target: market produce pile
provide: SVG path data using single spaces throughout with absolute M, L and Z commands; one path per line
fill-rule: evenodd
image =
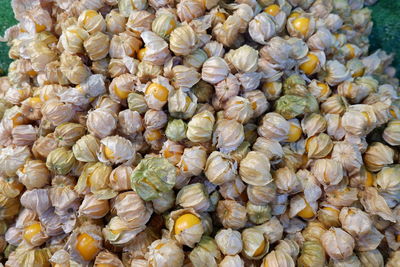
M 9 29 L 5 37 L 11 47 L 9 55 L 13 60 L 7 77 L 0 78 L 0 259 L 8 266 L 188 267 L 291 266 L 317 267 L 334 266 L 397 267 L 400 261 L 400 116 L 399 83 L 391 66 L 393 56 L 379 50 L 370 54 L 368 38 L 372 27 L 370 10 L 364 6 L 375 2 L 370 0 L 248 0 L 229 2 L 213 0 L 48 0 L 13 0 L 12 5 L 19 24 Z

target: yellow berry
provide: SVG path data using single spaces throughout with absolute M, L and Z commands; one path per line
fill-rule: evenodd
M 27 74 L 31 77 L 33 77 L 37 75 L 37 72 L 34 70 L 31 70 L 27 71 Z
M 167 148 L 163 151 L 163 156 L 168 159 L 168 158 L 172 158 L 177 156 L 182 154 L 177 151 L 172 151 Z
M 99 246 L 99 242 L 88 234 L 84 233 L 81 233 L 77 238 L 77 240 L 76 249 L 84 260 L 89 261 L 93 260 L 96 256 L 100 250 Z
M 97 264 L 96 267 L 115 267 L 115 265 L 111 264 Z
M 147 88 L 145 94 L 148 95 L 152 95 L 157 99 L 162 102 L 167 101 L 169 92 L 168 89 L 160 84 L 155 83 L 151 83 Z
M 366 170 L 365 173 L 365 185 L 366 187 L 370 187 L 373 186 L 374 181 L 374 177 L 372 173 Z
M 26 123 L 26 120 L 22 113 L 16 113 L 11 119 L 13 123 L 13 127 L 20 125 L 22 125 Z
M 266 13 L 271 15 L 272 16 L 276 16 L 280 11 L 280 7 L 278 5 L 274 4 L 273 4 L 269 6 L 264 9 L 264 13 L 265 11 Z
M 290 123 L 290 127 L 288 136 L 287 141 L 290 142 L 295 142 L 300 139 L 300 138 L 302 134 L 302 130 L 300 126 L 294 123 Z
M 329 85 L 328 85 L 324 83 L 317 83 L 317 86 L 321 88 L 321 92 L 320 95 L 323 96 L 328 94 L 330 90 Z
M 163 243 L 158 244 L 155 248 L 157 250 L 164 246 L 166 244 Z
M 142 48 L 138 51 L 137 56 L 137 58 L 141 61 L 142 61 L 145 55 L 146 50 L 145 46 L 144 48 Z
M 83 21 L 83 25 L 84 24 L 88 23 L 88 20 L 93 18 L 99 14 L 94 10 L 87 10 L 85 11 L 84 12 L 84 17 L 82 23 Z
M 364 74 L 365 69 L 364 68 L 360 68 L 360 69 L 352 74 L 353 79 L 354 78 L 363 76 Z
M 304 219 L 309 219 L 313 217 L 315 216 L 313 215 L 315 215 L 313 210 L 311 206 L 306 202 L 304 203 L 306 203 L 306 207 L 304 209 L 297 213 L 298 216 Z
M 35 31 L 38 33 L 43 31 L 46 30 L 46 26 L 44 25 L 39 24 L 35 23 Z
M 183 231 L 196 225 L 201 223 L 200 219 L 196 216 L 192 214 L 185 214 L 181 216 L 175 221 L 174 230 L 175 234 L 179 234 Z
M 355 49 L 353 45 L 351 44 L 346 44 L 345 47 L 349 50 L 349 54 L 346 57 L 346 59 L 351 59 L 355 57 Z
M 189 169 L 187 163 L 183 162 L 185 161 L 183 160 L 182 159 L 181 164 L 183 171 L 188 171 Z
M 160 130 L 147 130 L 145 136 L 146 141 L 150 142 L 153 141 L 158 140 L 162 138 L 162 134 L 161 134 Z
M 313 73 L 317 67 L 318 63 L 319 63 L 319 59 L 316 55 L 309 53 L 307 56 L 307 61 L 303 63 L 300 65 L 300 69 L 307 75 L 309 75 L 313 74 Z
M 311 136 L 313 137 L 308 138 L 305 144 L 305 148 L 306 152 L 309 152 L 309 148 L 311 141 L 311 140 L 315 138 L 315 136 Z
M 276 92 L 274 84 L 274 82 L 266 82 L 264 83 L 263 84 L 263 91 L 270 93 L 272 95 L 274 95 Z
M 33 237 L 40 233 L 42 230 L 41 224 L 39 222 L 35 222 L 24 228 L 23 237 L 28 243 L 31 243 Z
M 333 212 L 337 215 L 339 215 L 339 210 L 331 207 L 324 207 L 323 210 L 325 210 Z
M 307 33 L 309 29 L 310 19 L 305 17 L 299 17 L 295 19 L 294 19 L 292 23 L 292 24 L 296 31 L 300 32 L 303 36 L 307 35 Z
M 389 112 L 394 119 L 397 119 L 398 117 L 397 113 L 395 112 L 397 111 L 392 108 L 390 108 Z
M 341 29 L 345 31 L 351 31 L 352 29 L 350 25 L 344 25 Z
M 176 23 L 175 19 L 171 19 L 168 23 L 168 27 L 165 32 L 167 35 L 171 33 L 176 27 Z
M 114 151 L 113 151 L 109 148 L 106 146 L 104 148 L 104 156 L 108 159 L 114 159 Z
M 251 102 L 251 106 L 253 110 L 256 110 L 257 108 L 257 102 Z
M 255 257 L 259 256 L 264 252 L 266 244 L 265 241 L 266 240 L 262 240 L 261 244 L 259 246 L 256 250 L 253 255 L 253 257 Z
M 121 99 L 127 99 L 130 92 L 131 91 L 124 91 L 119 89 L 117 85 L 114 86 L 114 91 L 117 96 Z
M 364 112 L 366 111 L 362 112 L 361 111 L 362 115 L 366 118 L 368 124 L 370 124 L 371 123 L 370 118 L 370 114 L 369 116 L 368 112 Z
M 226 17 L 225 13 L 219 12 L 218 11 L 215 15 L 216 18 L 221 22 L 225 22 L 226 18 Z
M 300 13 L 296 12 L 294 12 L 290 14 L 288 18 L 289 19 L 294 18 L 298 18 L 300 15 Z

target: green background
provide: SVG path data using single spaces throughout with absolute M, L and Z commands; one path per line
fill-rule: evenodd
M 381 0 L 372 7 L 373 13 L 374 28 L 371 37 L 371 52 L 381 47 L 388 52 L 396 52 L 396 58 L 394 64 L 397 69 L 400 70 L 400 21 L 399 17 L 400 5 L 400 0 Z M 15 19 L 10 4 L 12 0 L 0 0 L 0 34 L 3 36 L 5 29 L 17 23 Z M 4 43 L 0 43 L 0 76 L 6 72 L 11 61 L 8 57 L 8 46 Z M 398 71 L 397 75 L 400 79 L 400 74 Z

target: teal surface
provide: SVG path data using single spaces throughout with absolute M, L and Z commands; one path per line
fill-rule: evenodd
M 395 67 L 400 70 L 400 23 L 399 15 L 400 7 L 400 0 L 381 0 L 372 7 L 373 12 L 372 14 L 374 25 L 373 31 L 371 37 L 371 51 L 381 48 L 389 52 L 396 53 L 396 59 L 394 63 Z M 5 30 L 16 23 L 10 4 L 12 0 L 0 0 L 0 35 L 3 36 Z M 8 57 L 8 46 L 4 43 L 0 43 L 0 76 L 6 73 L 8 66 L 11 61 Z M 400 71 L 396 74 L 400 79 Z
M 374 24 L 372 33 L 370 37 L 371 51 L 381 48 L 388 52 L 395 53 L 395 60 L 393 65 L 397 68 L 397 77 L 400 78 L 400 18 L 399 14 L 400 10 L 400 0 L 379 0 L 378 3 L 371 7 L 372 11 L 372 16 Z
M 0 0 L 0 35 L 3 36 L 6 29 L 13 25 L 17 23 L 17 21 L 15 20 L 13 12 L 11 6 L 11 0 Z M 8 54 L 8 46 L 4 43 L 0 42 L 0 76 L 4 75 L 7 72 L 8 66 L 11 62 L 11 59 L 9 59 Z

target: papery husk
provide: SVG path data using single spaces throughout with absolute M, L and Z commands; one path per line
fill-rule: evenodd
M 325 265 L 325 253 L 324 249 L 320 243 L 321 242 L 315 241 L 306 241 L 303 245 L 302 251 L 297 263 L 300 267 L 309 267 L 313 266 L 317 267 L 321 267 Z
M 22 167 L 29 158 L 31 154 L 28 147 L 26 146 L 8 146 L 0 150 L 0 173 L 8 177 L 11 177 L 15 175 L 17 170 Z
M 186 208 L 171 212 L 170 216 L 166 223 L 167 227 L 170 231 L 169 236 L 179 242 L 177 243 L 188 246 L 192 248 L 200 241 L 204 232 L 204 228 L 203 223 L 200 216 L 194 209 L 190 208 Z M 178 218 L 185 214 L 191 214 L 199 218 L 201 222 L 190 227 L 185 229 L 178 234 L 176 234 L 174 230 L 175 222 Z
M 243 246 L 240 232 L 227 228 L 229 229 L 223 229 L 218 232 L 215 237 L 215 240 L 218 246 L 218 247 L 224 255 L 235 255 L 241 252 Z
M 21 197 L 20 202 L 21 200 L 21 205 L 34 211 L 40 216 L 41 215 L 48 209 L 51 207 L 51 204 L 49 196 L 49 190 L 47 189 L 32 189 L 34 190 L 25 191 Z
M 196 267 L 217 266 L 217 263 L 221 260 L 222 256 L 220 252 L 214 239 L 210 237 L 206 236 L 204 236 L 197 246 L 190 252 L 189 257 L 190 260 L 192 264 Z
M 147 158 L 142 160 L 136 168 L 135 168 L 131 178 L 132 187 L 141 198 L 147 201 L 152 200 L 158 197 L 163 192 L 170 191 L 175 184 L 176 180 L 176 171 L 175 167 L 164 158 Z M 156 189 L 153 185 L 157 185 Z
M 120 194 L 115 198 L 114 203 L 112 208 L 120 218 L 128 223 L 131 228 L 136 228 L 145 225 L 148 221 L 153 211 L 149 202 L 145 202 L 141 199 L 139 195 L 132 191 L 128 191 Z M 134 205 L 131 203 L 135 203 Z
M 161 239 L 153 242 L 149 247 L 149 251 L 146 256 L 148 263 L 152 266 L 163 266 L 168 267 L 179 266 L 183 265 L 184 260 L 185 256 L 183 251 L 180 245 L 175 240 L 169 239 Z M 158 249 L 157 247 L 161 245 Z
M 257 260 L 262 258 L 265 256 L 269 249 L 269 245 L 268 236 L 265 235 L 261 229 L 253 228 L 247 228 L 243 230 L 242 234 L 243 248 L 242 253 L 244 257 L 251 259 L 255 259 Z M 260 253 L 259 251 L 259 247 L 263 248 Z M 259 255 L 256 255 L 256 251 L 257 253 Z
M 172 52 L 176 55 L 188 55 L 194 51 L 197 47 L 198 39 L 197 35 L 193 29 L 188 25 L 188 24 L 184 23 L 183 24 L 172 31 L 170 35 L 170 48 Z
M 296 243 L 296 241 L 289 239 L 282 239 L 284 240 L 280 240 L 278 244 L 275 248 L 276 251 L 283 251 L 290 255 L 295 261 L 300 252 L 300 247 L 298 243 Z
M 287 167 L 283 167 L 285 168 L 280 168 L 273 172 L 273 178 L 277 188 L 278 193 L 283 193 L 294 194 L 302 190 L 302 185 L 299 179 L 295 173 L 294 171 Z
M 204 171 L 206 176 L 211 183 L 219 185 L 233 180 L 237 174 L 237 167 L 234 161 L 227 155 L 217 151 L 213 151 L 210 155 L 207 160 Z
M 396 220 L 392 212 L 388 206 L 384 198 L 378 194 L 378 190 L 373 187 L 366 187 L 363 192 L 362 190 L 360 193 L 360 201 L 363 206 L 367 212 L 374 215 L 378 215 L 382 218 L 389 221 L 393 222 L 397 221 Z
M 258 186 L 248 185 L 247 188 L 247 193 L 249 200 L 250 201 L 254 204 L 259 205 L 263 205 L 267 204 L 271 202 L 275 199 L 276 189 L 276 187 L 274 183 L 270 183 L 265 186 Z
M 244 227 L 247 221 L 247 215 L 245 207 L 243 206 L 239 203 L 233 200 L 223 200 L 225 201 L 220 200 L 218 203 L 216 212 L 219 219 L 225 228 L 239 229 Z
M 351 255 L 353 251 L 355 244 L 354 239 L 346 232 L 339 228 L 332 228 L 324 233 L 321 237 L 321 242 L 324 247 L 326 252 L 331 258 L 341 260 L 339 259 L 344 259 Z
M 382 254 L 378 251 L 380 250 L 370 250 L 372 251 L 358 252 L 357 255 L 362 264 L 367 267 L 377 266 L 378 267 L 383 267 L 384 265 L 384 260 Z
M 177 166 L 179 167 L 182 174 L 186 176 L 193 176 L 198 175 L 203 171 L 205 166 L 206 166 L 207 157 L 207 153 L 204 147 L 200 146 L 195 146 L 193 147 L 184 149 L 181 159 Z
M 39 160 L 28 160 L 25 164 L 22 170 L 18 170 L 17 173 L 20 182 L 25 185 L 25 187 L 29 190 L 35 188 L 41 188 L 48 184 L 49 183 L 49 179 L 50 173 L 45 164 L 45 163 Z
M 227 255 L 229 256 L 225 256 L 224 258 L 219 264 L 220 267 L 244 267 L 244 262 L 239 255 L 231 256 Z
M 262 152 L 250 151 L 244 159 L 240 162 L 239 173 L 243 181 L 251 185 L 258 186 L 264 186 L 271 182 L 272 180 L 270 172 L 270 166 L 268 158 Z
M 335 185 L 339 184 L 343 178 L 344 173 L 343 172 L 343 168 L 340 162 L 330 159 L 319 159 L 315 161 L 311 171 L 313 174 L 323 186 Z
M 178 193 L 176 197 L 176 203 L 184 208 L 192 208 L 198 212 L 202 212 L 206 211 L 209 207 L 210 204 L 208 196 L 206 189 L 203 184 L 197 183 L 193 183 L 195 184 L 188 185 L 182 188 Z
M 147 227 L 143 226 L 140 226 L 136 228 L 130 227 L 129 223 L 124 221 L 117 216 L 111 218 L 107 226 L 101 230 L 104 236 L 107 241 L 116 246 L 125 246 L 135 239 L 135 237 Z
M 50 152 L 48 156 L 46 161 L 46 165 L 48 169 L 56 174 L 60 174 L 63 175 L 68 174 L 71 170 L 76 161 L 76 160 L 72 151 L 67 149 L 63 147 L 60 147 Z
M 234 120 L 228 120 L 224 119 L 216 122 L 216 127 L 213 134 L 213 142 L 220 151 L 224 153 L 228 153 L 232 151 L 237 149 L 244 140 L 244 130 L 242 124 Z
M 290 255 L 284 251 L 280 250 L 273 250 L 273 251 L 267 254 L 266 256 L 263 260 L 263 265 L 270 266 L 282 266 L 293 267 L 295 266 L 295 262 L 294 261 Z
M 108 199 L 114 197 L 116 193 L 112 191 L 109 187 L 109 181 L 108 177 L 112 171 L 111 167 L 99 162 L 95 163 L 86 163 L 75 187 L 76 192 L 80 194 L 84 194 L 90 192 L 97 194 L 99 198 L 103 198 Z
M 85 162 L 95 162 L 99 159 L 97 159 L 97 154 L 100 148 L 100 143 L 98 139 L 95 136 L 91 135 L 87 135 L 83 136 L 74 144 L 72 148 L 75 158 L 80 161 Z
M 350 208 L 344 207 L 341 211 L 339 217 L 343 230 L 344 229 L 353 236 L 362 236 L 369 232 L 371 229 L 372 223 L 368 216 L 368 214 L 356 208 Z
M 359 237 L 356 241 L 356 250 L 359 251 L 368 251 L 376 249 L 380 244 L 385 236 L 381 233 L 374 227 L 372 227 L 370 232 L 369 232 L 363 236 Z
M 225 60 L 223 58 L 214 56 L 207 59 L 204 63 L 202 69 L 201 78 L 205 81 L 212 84 L 216 84 L 220 82 L 226 78 L 228 76 L 229 72 L 229 67 Z
M 289 122 L 284 119 L 280 114 L 274 113 L 268 113 L 263 117 L 260 125 L 257 131 L 259 135 L 268 139 L 279 141 L 286 139 L 289 132 L 290 125 Z
M 95 260 L 94 263 L 96 265 L 104 264 L 108 264 L 112 266 L 119 267 L 124 267 L 123 263 L 122 262 L 118 257 L 118 256 L 106 250 L 101 252 L 97 255 Z
M 95 195 L 91 194 L 87 194 L 89 195 L 86 195 L 82 202 L 82 203 L 79 208 L 79 214 L 90 218 L 97 219 L 104 217 L 109 211 L 110 208 L 107 200 L 98 199 Z
M 117 118 L 115 114 L 110 110 L 102 108 L 100 108 L 88 113 L 87 124 L 88 131 L 95 136 L 99 138 L 103 138 L 108 136 L 112 134 L 117 127 Z
M 115 164 L 124 163 L 128 164 L 134 161 L 135 157 L 136 150 L 131 141 L 125 138 L 118 136 L 110 136 L 103 138 L 100 142 L 100 150 L 97 154 L 98 158 L 100 162 Z

